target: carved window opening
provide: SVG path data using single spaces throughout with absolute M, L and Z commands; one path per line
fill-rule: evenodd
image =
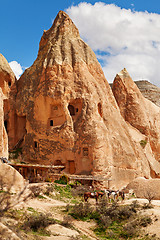
M 5 128 L 7 133 L 8 133 L 8 123 L 6 119 L 4 122 L 4 124 Z
M 76 112 L 78 112 L 78 108 L 76 108 Z
M 36 141 L 34 141 L 34 147 L 37 148 L 38 148 L 38 142 Z
M 8 84 L 9 87 L 11 87 L 11 81 L 9 81 Z
M 98 111 L 101 117 L 103 117 L 102 106 L 102 104 L 100 103 L 98 103 Z
M 50 126 L 53 126 L 53 120 L 50 120 Z
M 88 156 L 89 153 L 88 148 L 84 147 L 86 148 L 83 148 L 83 156 Z
M 75 110 L 74 106 L 69 104 L 68 106 L 68 110 L 69 110 L 71 116 L 74 116 L 75 114 Z

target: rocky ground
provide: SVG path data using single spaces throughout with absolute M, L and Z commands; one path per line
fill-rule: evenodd
M 37 235 L 30 232 L 28 233 L 21 231 L 16 231 L 16 221 L 13 221 L 13 219 L 6 216 L 2 218 L 0 226 L 1 235 L 1 239 L 5 240 L 10 239 L 15 240 L 22 239 L 53 240 L 75 240 L 79 239 L 86 240 L 92 240 L 99 239 L 92 230 L 95 226 L 97 224 L 93 221 L 89 221 L 85 222 L 73 219 L 66 220 L 71 222 L 72 228 L 64 224 L 59 224 L 65 221 L 64 220 L 66 215 L 65 209 L 68 204 L 73 204 L 73 200 L 65 198 L 62 199 L 55 194 L 55 197 L 51 197 L 44 195 L 44 198 L 36 197 L 28 199 L 26 202 L 21 202 L 20 204 L 16 205 L 14 209 L 18 212 L 19 211 L 35 212 L 50 213 L 57 222 L 54 224 L 49 225 L 46 229 L 50 232 L 50 236 Z M 160 239 L 160 200 L 152 200 L 153 208 L 144 210 L 144 213 L 149 214 L 152 218 L 152 224 L 145 228 L 145 234 L 150 234 L 150 236 L 153 236 L 153 239 Z M 137 200 L 141 204 L 146 202 L 147 204 L 147 199 L 135 199 L 126 199 L 122 204 L 130 204 L 133 200 Z M 89 201 L 92 205 L 96 206 L 95 199 L 90 199 Z M 7 227 L 5 229 L 4 225 L 6 226 L 11 230 L 7 230 Z

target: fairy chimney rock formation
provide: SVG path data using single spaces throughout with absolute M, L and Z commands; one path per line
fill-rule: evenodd
M 37 58 L 32 66 L 24 72 L 18 82 L 18 93 L 16 99 L 16 111 L 18 115 L 26 118 L 26 130 L 25 141 L 23 150 L 26 161 L 35 162 L 45 164 L 57 164 L 66 166 L 66 170 L 72 173 L 91 173 L 95 167 L 93 163 L 94 159 L 105 158 L 106 153 L 105 136 L 101 134 L 105 126 L 103 120 L 103 115 L 110 108 L 107 104 L 103 114 L 103 105 L 107 101 L 112 104 L 111 109 L 117 108 L 116 103 L 111 91 L 108 83 L 105 78 L 100 65 L 97 60 L 95 55 L 86 43 L 80 38 L 78 30 L 66 13 L 60 11 L 55 20 L 52 27 L 47 31 L 44 32 L 40 42 L 40 46 Z M 107 95 L 107 100 L 104 96 Z
M 57 16 L 52 26 L 49 30 L 44 32 L 40 42 L 39 50 L 37 58 L 31 67 L 25 70 L 17 83 L 17 89 L 15 111 L 15 115 L 14 119 L 17 119 L 17 127 L 14 138 L 9 136 L 13 145 L 21 143 L 24 161 L 32 163 L 60 165 L 65 165 L 65 172 L 72 174 L 89 174 L 98 175 L 110 180 L 110 186 L 117 188 L 124 186 L 137 177 L 151 178 L 151 170 L 155 175 L 160 173 L 160 168 L 153 155 L 149 144 L 143 149 L 139 142 L 147 137 L 134 127 L 134 124 L 130 124 L 125 121 L 125 115 L 129 117 L 124 110 L 125 106 L 119 109 L 110 87 L 96 58 L 95 54 L 85 42 L 80 38 L 78 30 L 72 21 L 66 13 L 60 11 Z M 127 95 L 124 90 L 121 100 L 126 99 Z M 109 181 L 105 181 L 106 187 Z
M 138 130 L 143 134 L 146 136 L 146 140 L 150 143 L 151 148 L 157 161 L 159 161 L 160 159 L 160 108 L 150 101 L 144 97 L 136 85 L 131 78 L 126 69 L 123 69 L 116 77 L 114 80 L 112 90 L 118 105 L 120 109 L 121 114 L 125 120 L 125 121 L 129 122 L 132 126 Z

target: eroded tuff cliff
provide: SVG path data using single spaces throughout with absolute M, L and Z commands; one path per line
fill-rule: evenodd
M 2 89 L 3 93 L 7 98 L 9 95 L 11 86 L 13 85 L 16 79 L 15 80 L 15 76 L 7 61 L 3 55 L 1 53 L 0 55 L 0 86 Z
M 8 63 L 4 56 L 1 53 L 0 56 L 0 157 L 7 157 L 8 159 L 8 146 L 7 127 L 7 123 L 6 119 L 8 118 L 8 113 L 9 107 L 8 100 L 10 92 L 12 85 L 14 85 L 16 78 L 15 80 L 15 76 Z
M 49 30 L 44 32 L 40 42 L 39 50 L 37 58 L 31 67 L 26 70 L 17 83 L 15 113 L 15 119 L 19 119 L 18 125 L 13 124 L 17 130 L 15 131 L 16 137 L 9 137 L 10 143 L 13 146 L 23 141 L 23 157 L 26 162 L 45 164 L 64 165 L 66 172 L 80 174 L 94 174 L 104 176 L 111 179 L 111 187 L 121 187 L 127 184 L 136 177 L 143 176 L 149 179 L 152 171 L 156 174 L 160 173 L 160 169 L 158 163 L 154 158 L 149 144 L 144 148 L 140 145 L 140 141 L 145 139 L 146 136 L 126 122 L 122 116 L 109 85 L 97 60 L 95 55 L 88 45 L 80 38 L 78 30 L 66 13 L 60 11 L 57 16 L 52 26 Z
M 126 69 L 123 69 L 116 77 L 114 80 L 112 90 L 121 112 L 121 114 L 125 120 L 147 137 L 146 139 L 149 143 L 156 159 L 157 159 L 158 162 L 160 159 L 160 108 L 147 99 L 143 97 L 142 93 L 140 91 L 129 75 Z

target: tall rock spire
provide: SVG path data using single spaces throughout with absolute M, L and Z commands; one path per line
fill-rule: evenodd
M 137 129 L 148 138 L 148 142 L 150 143 L 151 147 L 156 159 L 159 161 L 160 157 L 160 108 L 150 101 L 148 99 L 144 98 L 137 86 L 131 78 L 129 74 L 126 69 L 123 69 L 116 77 L 114 80 L 112 90 L 122 115 L 124 119 Z

